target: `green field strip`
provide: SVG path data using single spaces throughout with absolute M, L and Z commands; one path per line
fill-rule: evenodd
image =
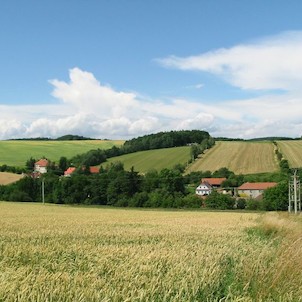
M 123 163 L 125 170 L 130 170 L 132 166 L 137 171 L 144 173 L 153 169 L 159 171 L 165 168 L 172 168 L 178 164 L 186 164 L 190 158 L 190 147 L 186 146 L 184 147 L 180 147 L 161 149 L 142 151 L 108 159 L 106 163 L 102 164 L 105 166 L 111 163 L 119 161 Z
M 24 167 L 27 160 L 31 157 L 38 159 L 44 156 L 52 161 L 56 162 L 63 156 L 70 158 L 78 154 L 84 153 L 92 149 L 108 149 L 114 146 L 121 146 L 125 141 L 103 140 L 84 140 L 82 141 L 0 141 L 0 165 L 7 164 L 5 165 Z

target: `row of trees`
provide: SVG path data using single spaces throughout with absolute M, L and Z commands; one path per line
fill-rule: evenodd
M 71 177 L 60 177 L 53 171 L 43 176 L 45 185 L 45 201 L 50 203 L 67 204 L 84 204 L 141 207 L 192 208 L 204 206 L 215 209 L 235 209 L 233 208 L 256 210 L 286 210 L 288 201 L 288 189 L 286 180 L 280 182 L 276 187 L 266 190 L 262 201 L 256 200 L 247 200 L 241 199 L 237 200 L 230 195 L 220 194 L 215 191 L 204 200 L 202 200 L 195 195 L 195 188 L 202 177 L 227 177 L 226 182 L 241 182 L 245 176 L 237 175 L 225 168 L 221 168 L 213 173 L 209 172 L 192 173 L 185 176 L 181 175 L 183 171 L 180 166 L 173 169 L 164 169 L 160 172 L 154 171 L 141 175 L 133 169 L 126 171 L 121 163 L 115 163 L 101 169 L 99 174 L 93 175 L 89 175 L 88 171 L 80 169 Z M 41 191 L 41 179 L 36 179 L 29 177 L 25 177 L 16 183 L 6 186 L 0 186 L 0 200 L 23 201 L 27 201 L 38 202 L 42 200 Z
M 127 153 L 132 152 L 147 150 L 164 148 L 168 148 L 182 146 L 195 143 L 200 144 L 205 140 L 209 140 L 211 138 L 208 132 L 204 131 L 196 130 L 184 130 L 180 131 L 161 132 L 156 134 L 147 135 L 129 140 L 125 142 L 123 148 Z
M 95 175 L 85 175 L 86 172 L 80 170 L 71 177 L 59 177 L 52 173 L 48 173 L 44 175 L 45 191 L 45 201 L 50 203 L 79 204 L 111 205 L 118 206 L 147 207 L 200 207 L 201 203 L 200 199 L 186 190 L 184 179 L 181 173 L 178 169 L 165 169 L 159 172 L 155 171 L 150 171 L 145 175 L 141 175 L 133 169 L 126 171 L 121 163 L 116 163 L 108 166 L 106 169 L 101 169 L 100 173 Z M 0 199 L 4 200 L 21 201 L 41 201 L 41 179 L 36 179 L 29 177 L 25 177 L 16 183 L 8 186 L 0 186 Z

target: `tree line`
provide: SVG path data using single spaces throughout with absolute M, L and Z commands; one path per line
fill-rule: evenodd
M 197 208 L 204 207 L 216 209 L 233 209 L 266 210 L 286 210 L 288 202 L 288 191 L 287 178 L 285 174 L 274 176 L 279 178 L 280 182 L 276 187 L 266 190 L 262 201 L 252 199 L 248 200 L 235 198 L 232 194 L 222 194 L 214 190 L 205 200 L 195 195 L 195 189 L 200 182 L 201 178 L 208 177 L 226 177 L 223 187 L 230 189 L 234 186 L 238 186 L 245 182 L 252 176 L 236 175 L 224 167 L 212 173 L 208 171 L 193 172 L 187 175 L 183 175 L 183 167 L 178 165 L 171 169 L 164 169 L 160 171 L 150 171 L 143 175 L 133 169 L 126 172 L 122 163 L 117 162 L 100 169 L 99 174 L 90 174 L 88 169 L 79 169 L 70 177 L 60 177 L 52 170 L 42 176 L 45 186 L 45 201 L 49 203 L 66 204 L 103 205 L 122 207 L 181 208 Z M 5 186 L 0 186 L 0 200 L 31 202 L 42 202 L 41 178 L 24 177 L 16 183 Z M 262 179 L 255 176 L 254 182 Z

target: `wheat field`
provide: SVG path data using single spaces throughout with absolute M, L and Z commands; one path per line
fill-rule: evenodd
M 145 210 L 73 207 L 64 206 L 0 202 L 0 301 L 151 301 L 301 301 L 302 294 L 301 279 L 302 275 L 301 254 L 301 235 L 291 230 L 301 229 L 301 220 L 276 213 L 269 214 L 222 212 Z
M 247 174 L 271 172 L 275 172 L 279 169 L 277 161 L 274 155 L 274 145 L 270 142 L 249 142 L 227 141 L 217 141 L 214 147 L 201 156 L 189 167 L 188 172 L 199 171 L 209 171 L 213 172 L 223 167 L 225 167 L 237 174 Z

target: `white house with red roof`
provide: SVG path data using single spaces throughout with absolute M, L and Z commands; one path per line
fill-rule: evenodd
M 269 188 L 275 187 L 278 184 L 275 182 L 261 182 L 253 183 L 247 182 L 237 188 L 238 194 L 239 197 L 248 198 L 261 198 L 264 191 Z
M 46 159 L 40 159 L 40 160 L 36 162 L 34 168 L 34 172 L 40 173 L 42 174 L 47 173 L 47 168 L 49 164 L 49 161 Z
M 197 196 L 205 196 L 209 195 L 212 191 L 213 190 L 212 186 L 208 183 L 207 182 L 203 182 L 197 187 L 195 192 Z
M 199 196 L 207 196 L 207 195 L 211 194 L 212 190 L 215 189 L 220 188 L 222 184 L 226 179 L 227 178 L 202 178 L 201 181 L 200 185 L 197 187 L 195 193 Z

